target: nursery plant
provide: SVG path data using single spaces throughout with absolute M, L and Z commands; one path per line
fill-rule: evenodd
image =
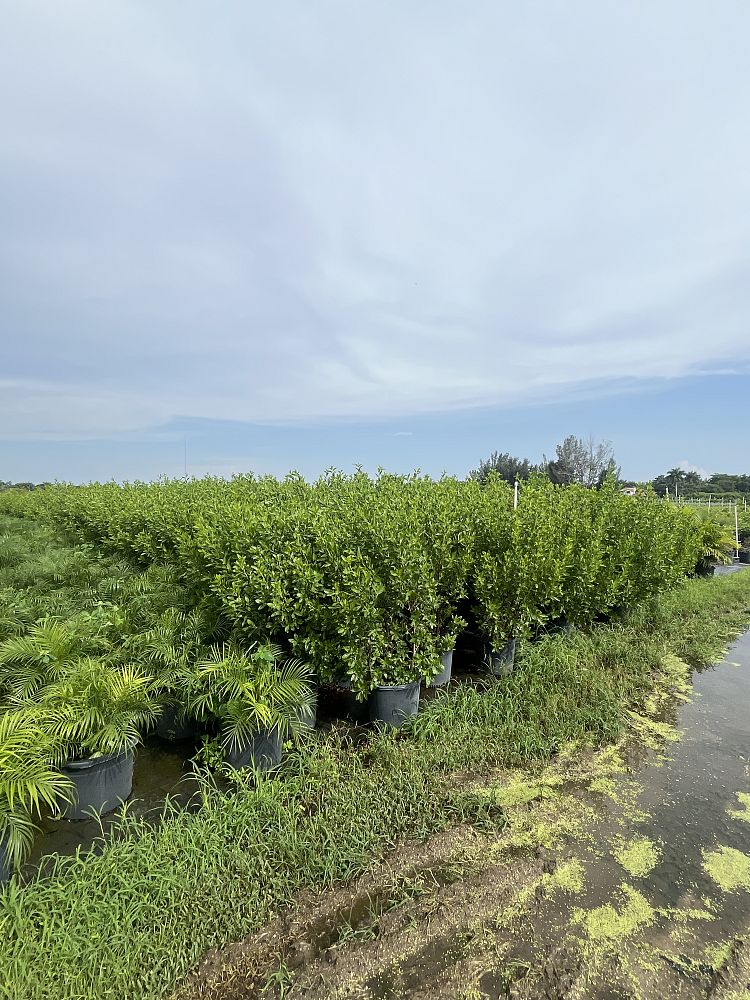
M 132 749 L 141 741 L 143 732 L 158 719 L 158 703 L 152 687 L 153 678 L 139 667 L 132 665 L 115 665 L 93 657 L 83 657 L 70 666 L 61 677 L 38 692 L 38 703 L 44 713 L 45 727 L 54 740 L 65 748 L 67 760 L 81 760 L 122 753 Z
M 82 613 L 66 621 L 45 618 L 32 626 L 26 634 L 11 637 L 0 643 L 0 683 L 9 697 L 16 699 L 27 699 L 32 696 L 42 687 L 63 677 L 72 664 L 76 663 L 83 653 L 102 653 L 111 649 L 111 643 L 106 634 L 106 623 L 96 614 Z
M 209 640 L 216 635 L 218 628 L 217 620 L 204 606 L 187 611 L 172 607 L 156 616 L 150 628 L 125 639 L 122 648 L 123 655 L 144 665 L 152 677 L 151 689 L 162 709 L 168 708 L 178 722 L 183 721 L 189 711 L 189 701 L 196 684 L 196 663 L 209 652 Z
M 127 628 L 133 637 L 154 628 L 154 618 L 172 606 L 186 613 L 198 602 L 207 602 L 242 645 L 275 643 L 310 665 L 321 682 L 347 681 L 361 699 L 376 688 L 434 677 L 467 618 L 483 632 L 493 647 L 563 620 L 582 626 L 670 587 L 694 569 L 701 550 L 699 520 L 693 512 L 642 490 L 636 497 L 623 497 L 612 480 L 598 489 L 558 487 L 539 477 L 522 484 L 518 506 L 514 508 L 512 488 L 491 476 L 483 483 L 410 476 L 343 474 L 333 470 L 311 484 L 294 473 L 285 478 L 241 476 L 225 481 L 211 478 L 126 484 L 61 485 L 25 493 L 11 489 L 0 493 L 0 511 L 53 524 L 75 540 L 148 569 L 134 580 L 96 581 L 96 587 L 127 608 Z M 18 554 L 9 542 L 7 560 L 12 563 Z M 0 572 L 26 572 L 22 563 Z M 78 571 L 72 561 L 63 575 Z
M 37 711 L 15 710 L 0 714 L 0 881 L 24 861 L 31 849 L 36 828 L 34 820 L 45 806 L 53 811 L 61 802 L 70 798 L 71 782 L 58 770 L 65 753 L 63 743 L 41 724 Z
M 729 564 L 737 541 L 728 527 L 709 514 L 700 519 L 699 540 L 700 545 L 698 559 L 695 565 L 695 574 L 704 575 L 710 572 L 715 564 Z
M 260 733 L 274 732 L 282 740 L 300 729 L 300 713 L 309 712 L 313 704 L 312 671 L 308 665 L 296 659 L 283 659 L 281 649 L 271 644 L 258 645 L 245 649 L 232 642 L 214 645 L 196 665 L 195 685 L 189 698 L 189 707 L 199 718 L 216 720 L 219 724 L 223 749 L 230 754 L 237 753 Z

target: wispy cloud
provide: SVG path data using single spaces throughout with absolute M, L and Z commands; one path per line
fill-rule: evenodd
M 230 2 L 206 33 L 204 11 L 170 0 L 158 5 L 63 4 L 32 0 L 6 13 L 0 56 L 3 143 L 0 319 L 4 333 L 0 434 L 6 438 L 83 437 L 139 432 L 179 417 L 271 422 L 396 417 L 488 405 L 506 406 L 611 384 L 747 368 L 750 361 L 750 263 L 750 182 L 745 103 L 750 75 L 745 49 L 750 9 L 739 5 L 579 5 L 573 22 L 565 7 L 477 4 L 469 15 L 460 6 L 348 6 L 335 2 L 257 8 Z
M 705 469 L 692 463 L 687 459 L 683 459 L 678 463 L 678 467 L 685 472 L 697 472 L 703 480 L 711 477 L 711 473 Z

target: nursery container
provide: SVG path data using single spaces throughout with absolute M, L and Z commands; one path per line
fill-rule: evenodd
M 367 702 L 358 700 L 352 688 L 352 681 L 347 678 L 340 678 L 335 681 L 331 691 L 334 701 L 333 707 L 336 717 L 345 717 L 357 724 L 364 724 L 369 718 Z
M 466 630 L 457 636 L 456 644 L 453 653 L 451 671 L 476 673 L 481 670 L 488 654 L 489 648 L 483 636 L 478 632 Z
M 511 638 L 502 646 L 498 650 L 492 649 L 489 654 L 488 665 L 490 673 L 496 677 L 508 676 L 513 672 L 515 663 L 515 658 L 517 643 L 517 638 Z
M 442 686 L 448 684 L 451 679 L 452 671 L 452 665 L 454 650 L 451 650 L 441 655 L 440 660 L 442 668 L 437 675 L 428 681 L 428 685 L 432 687 Z
M 177 742 L 195 738 L 197 734 L 197 725 L 195 719 L 184 715 L 176 705 L 165 704 L 156 726 L 156 733 L 161 739 L 173 742 Z
M 61 814 L 68 819 L 87 819 L 94 813 L 103 814 L 110 812 L 127 800 L 132 792 L 134 757 L 132 749 L 118 754 L 111 754 L 83 760 L 70 761 L 61 768 L 63 774 L 71 780 L 74 785 L 72 803 L 62 803 Z
M 318 696 L 316 691 L 312 704 L 306 709 L 301 708 L 298 712 L 298 719 L 301 726 L 310 729 L 315 729 L 317 720 L 317 716 Z
M 0 885 L 5 884 L 11 877 L 13 869 L 8 853 L 7 836 L 0 838 Z
M 421 680 L 417 680 L 407 684 L 378 686 L 370 693 L 368 701 L 370 720 L 374 722 L 383 722 L 396 728 L 400 727 L 408 717 L 416 716 L 418 711 Z
M 254 766 L 263 771 L 269 770 L 280 763 L 282 754 L 282 740 L 278 729 L 258 729 L 250 739 L 237 743 L 233 743 L 225 753 L 225 759 L 228 765 L 236 770 L 246 767 Z
M 746 564 L 750 563 L 750 550 L 740 550 L 739 555 L 739 562 Z

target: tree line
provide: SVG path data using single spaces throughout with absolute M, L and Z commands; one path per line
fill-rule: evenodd
M 705 478 L 696 471 L 688 471 L 675 467 L 653 480 L 653 488 L 660 495 L 665 495 L 668 491 L 671 496 L 677 494 L 688 498 L 708 494 L 739 498 L 750 496 L 750 475 L 739 475 L 723 473 L 717 473 Z
M 597 442 L 591 437 L 583 439 L 570 434 L 562 443 L 556 446 L 554 459 L 543 458 L 539 463 L 504 452 L 495 451 L 470 472 L 469 477 L 484 483 L 492 472 L 508 483 L 527 481 L 535 476 L 542 476 L 559 485 L 579 484 L 591 488 L 599 488 L 609 476 L 613 476 L 620 486 L 636 486 L 635 481 L 622 480 L 620 467 L 616 460 L 611 441 Z M 689 498 L 709 494 L 739 499 L 750 498 L 750 475 L 742 474 L 717 473 L 704 478 L 697 472 L 675 467 L 644 485 L 651 485 L 658 496 L 677 495 Z
M 597 442 L 591 437 L 583 439 L 570 434 L 564 441 L 556 446 L 554 459 L 548 459 L 544 454 L 540 463 L 534 463 L 526 458 L 518 458 L 506 452 L 494 452 L 470 473 L 470 478 L 485 482 L 492 472 L 507 482 L 526 481 L 535 476 L 542 476 L 557 485 L 577 484 L 590 488 L 599 488 L 609 476 L 620 482 L 621 469 L 616 462 L 611 441 Z

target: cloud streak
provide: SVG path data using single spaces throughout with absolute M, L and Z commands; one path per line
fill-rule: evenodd
M 750 361 L 750 178 L 743 102 L 750 80 L 744 48 L 750 13 L 742 4 L 579 5 L 575 19 L 563 7 L 411 5 L 292 4 L 273 9 L 228 2 L 207 28 L 205 11 L 187 4 L 30 3 L 8 15 L 0 61 L 4 101 L 0 307 L 5 341 L 0 374 L 0 436 L 13 439 L 93 437 L 147 431 L 179 417 L 271 422 L 398 417 L 481 406 L 507 406 L 612 384 L 749 368 Z

